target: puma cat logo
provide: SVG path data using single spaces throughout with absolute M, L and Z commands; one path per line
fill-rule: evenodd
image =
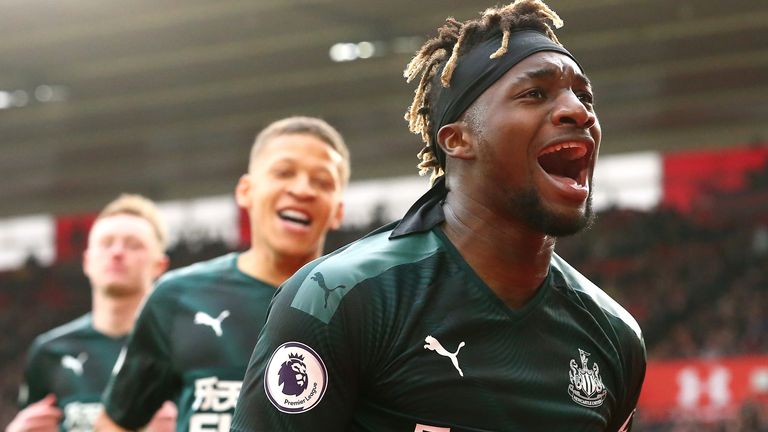
M 217 318 L 213 318 L 205 312 L 198 312 L 195 314 L 194 321 L 195 324 L 203 325 L 211 327 L 217 337 L 221 337 L 223 333 L 221 325 L 222 325 L 223 320 L 227 318 L 230 314 L 229 310 L 224 310 L 219 314 Z
M 86 352 L 82 352 L 76 357 L 69 355 L 64 355 L 61 359 L 61 365 L 63 368 L 72 370 L 76 375 L 81 376 L 83 375 L 83 366 L 85 362 L 88 358 L 88 354 Z
M 334 288 L 330 289 L 326 286 L 322 273 L 317 272 L 309 278 L 317 282 L 319 286 L 324 292 L 325 298 L 325 302 L 324 306 L 327 310 L 328 305 L 328 301 L 330 294 L 334 291 L 338 289 L 343 289 L 347 288 L 343 285 L 339 285 Z
M 453 353 L 448 352 L 440 343 L 437 339 L 431 336 L 427 336 L 425 339 L 426 344 L 424 345 L 424 349 L 427 349 L 433 351 L 442 356 L 450 358 L 453 365 L 456 369 L 458 371 L 459 375 L 463 377 L 463 373 L 459 365 L 457 357 L 460 349 L 465 346 L 465 342 L 462 341 L 458 346 L 457 350 Z

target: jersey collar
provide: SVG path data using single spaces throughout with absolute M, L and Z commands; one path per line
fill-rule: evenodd
M 445 217 L 442 206 L 447 193 L 444 176 L 440 176 L 435 182 L 429 190 L 414 203 L 394 229 L 389 238 L 393 239 L 416 233 L 425 232 L 440 224 L 445 221 Z

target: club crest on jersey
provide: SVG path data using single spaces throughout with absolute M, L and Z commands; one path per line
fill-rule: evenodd
M 324 395 L 327 385 L 327 370 L 321 358 L 313 349 L 306 345 L 298 342 L 287 342 L 278 347 L 270 358 L 265 372 L 264 383 L 266 393 L 271 403 L 281 412 L 294 414 L 308 411 L 318 404 Z
M 607 392 L 600 376 L 597 363 L 593 363 L 592 368 L 588 368 L 588 358 L 591 354 L 583 350 L 579 349 L 580 359 L 581 363 L 580 368 L 575 359 L 570 359 L 570 384 L 568 388 L 568 392 L 573 401 L 583 406 L 593 408 L 601 406 L 605 399 Z

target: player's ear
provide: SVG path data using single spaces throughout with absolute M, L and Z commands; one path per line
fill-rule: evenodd
M 335 230 L 339 229 L 342 223 L 344 215 L 344 203 L 340 200 L 337 204 L 336 208 L 335 213 L 332 217 L 330 223 L 330 229 Z
M 251 178 L 249 172 L 241 176 L 235 188 L 235 195 L 236 201 L 239 207 L 246 209 L 250 208 L 251 202 Z
M 88 249 L 86 248 L 87 249 L 83 251 L 82 256 L 82 268 L 83 272 L 87 277 L 89 273 L 89 258 Z
M 165 254 L 163 252 L 156 262 L 153 271 L 153 280 L 155 280 L 168 270 L 170 262 L 169 257 Z
M 475 158 L 475 137 L 464 122 L 459 121 L 447 124 L 440 128 L 437 135 L 437 139 L 438 143 L 447 156 L 459 159 L 470 160 Z

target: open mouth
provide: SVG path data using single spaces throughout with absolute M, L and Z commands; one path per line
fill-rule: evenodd
M 581 142 L 565 142 L 552 145 L 545 148 L 538 154 L 538 161 L 543 170 L 552 177 L 557 177 L 561 179 L 570 179 L 577 184 L 583 187 L 586 186 L 589 163 L 590 150 L 586 144 Z
M 305 226 L 309 226 L 311 224 L 312 220 L 308 214 L 301 211 L 290 209 L 278 211 L 278 216 L 282 219 L 286 221 L 298 224 Z

